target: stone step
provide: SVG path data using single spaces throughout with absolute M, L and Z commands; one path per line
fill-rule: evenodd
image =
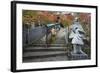
M 46 52 L 53 51 L 68 51 L 65 49 L 28 49 L 30 50 L 27 49 L 23 51 L 25 52 L 23 53 L 28 52 L 39 52 L 37 51 L 41 52 L 45 52 L 44 51 Z
M 66 45 L 64 44 L 32 44 L 29 46 L 34 47 L 66 47 Z
M 45 56 L 39 57 L 33 58 L 35 57 L 27 57 L 23 58 L 23 62 L 27 63 L 28 62 L 48 62 L 51 61 L 49 62 L 54 61 L 67 61 L 68 59 L 67 55 L 65 54 L 61 54 L 63 55 L 59 54 L 57 55 Z
M 23 49 L 25 53 L 26 50 L 27 51 L 62 51 L 67 50 L 67 47 L 28 47 Z
M 23 57 L 37 57 L 41 56 L 39 57 L 44 56 L 49 56 L 58 55 L 59 54 L 60 55 L 68 53 L 65 51 L 53 51 L 55 52 L 51 51 L 47 52 L 48 51 L 44 52 L 27 52 L 23 53 Z

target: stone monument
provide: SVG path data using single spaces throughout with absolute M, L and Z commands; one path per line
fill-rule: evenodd
M 71 43 L 73 46 L 73 51 L 71 53 L 71 59 L 74 60 L 78 60 L 87 59 L 88 57 L 88 55 L 86 53 L 82 51 L 82 46 L 84 46 L 84 45 L 83 39 L 85 39 L 84 34 L 85 36 L 85 32 L 78 20 L 78 19 L 75 18 L 74 22 L 71 27 L 71 32 L 69 36 L 70 40 L 71 38 Z

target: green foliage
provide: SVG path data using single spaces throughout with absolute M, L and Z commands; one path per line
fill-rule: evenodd
M 91 49 L 89 48 L 83 48 L 82 50 L 87 54 L 90 59 L 91 57 Z
M 36 11 L 28 10 L 23 10 L 22 15 L 23 13 L 23 15 L 22 19 L 24 24 L 25 24 L 29 23 L 30 24 L 37 19 L 37 15 L 38 16 Z

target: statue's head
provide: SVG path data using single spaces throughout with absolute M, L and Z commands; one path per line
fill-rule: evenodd
M 74 22 L 79 22 L 79 17 L 75 17 L 74 20 Z

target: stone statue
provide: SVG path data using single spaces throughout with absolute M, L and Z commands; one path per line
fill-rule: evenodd
M 83 53 L 82 49 L 81 49 L 84 44 L 83 40 L 84 38 L 84 32 L 82 31 L 77 27 L 73 30 L 74 34 L 74 38 L 73 36 L 71 43 L 73 44 L 73 53 Z
M 85 36 L 85 32 L 78 20 L 79 19 L 75 19 L 73 24 L 72 24 L 70 28 L 71 30 L 70 29 L 71 32 L 69 36 L 69 39 L 71 39 L 71 44 L 72 42 L 73 48 L 72 55 L 74 59 L 76 59 L 87 58 L 87 54 L 86 54 L 82 51 L 82 47 L 84 44 L 83 39 L 85 39 L 84 34 Z

